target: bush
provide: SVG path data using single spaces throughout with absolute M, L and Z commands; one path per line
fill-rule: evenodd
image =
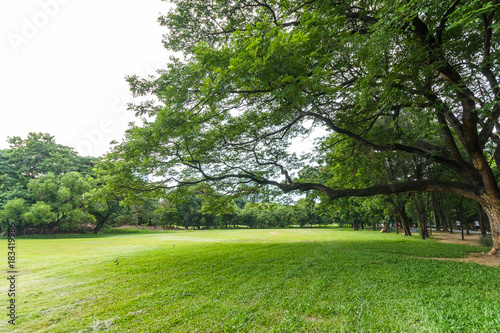
M 492 237 L 491 235 L 481 235 L 479 239 L 479 244 L 480 242 L 481 246 L 487 247 L 491 247 L 493 246 Z

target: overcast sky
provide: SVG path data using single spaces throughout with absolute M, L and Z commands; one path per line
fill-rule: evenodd
M 108 150 L 110 141 L 121 139 L 129 121 L 135 120 L 130 111 L 126 111 L 126 103 L 131 101 L 131 93 L 123 77 L 134 74 L 144 76 L 155 73 L 155 69 L 164 68 L 170 55 L 163 47 L 161 41 L 164 30 L 157 22 L 158 16 L 167 12 L 168 3 L 160 0 L 12 0 L 0 0 L 0 149 L 8 148 L 7 136 L 20 136 L 25 138 L 29 132 L 45 132 L 54 135 L 58 143 L 73 147 L 82 155 L 100 156 Z
M 7 137 L 12 136 L 26 137 L 29 132 L 42 132 L 54 135 L 57 143 L 72 147 L 82 156 L 101 156 L 107 152 L 111 141 L 122 139 L 129 122 L 135 120 L 133 113 L 127 110 L 127 103 L 134 101 L 124 76 L 135 74 L 141 76 L 156 74 L 156 70 L 165 68 L 171 54 L 164 48 L 161 41 L 166 29 L 158 24 L 157 18 L 168 11 L 170 3 L 158 0 L 0 0 L 0 149 L 8 148 Z M 297 138 L 292 145 L 292 151 L 306 151 L 311 149 L 311 141 Z

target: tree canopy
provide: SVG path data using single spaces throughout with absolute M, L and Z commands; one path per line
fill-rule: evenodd
M 83 175 L 89 175 L 93 173 L 92 169 L 96 161 L 96 158 L 85 157 L 79 156 L 72 148 L 56 143 L 54 136 L 46 133 L 38 133 L 32 132 L 27 135 L 26 139 L 16 136 L 8 138 L 10 148 L 5 150 L 0 150 L 0 209 L 5 205 L 7 201 L 16 198 L 25 198 L 28 188 L 28 183 L 32 180 L 51 173 L 55 175 L 59 175 L 73 171 L 81 173 Z
M 420 191 L 449 193 L 473 199 L 481 204 L 490 220 L 494 239 L 493 255 L 500 247 L 500 196 L 498 170 L 500 159 L 499 131 L 500 89 L 498 84 L 500 41 L 499 1 L 495 0 L 393 1 L 259 0 L 174 1 L 174 8 L 158 20 L 168 28 L 164 41 L 165 48 L 182 53 L 182 59 L 172 58 L 166 69 L 155 78 L 128 77 L 132 92 L 138 95 L 151 95 L 156 99 L 133 107 L 143 122 L 128 129 L 124 142 L 115 146 L 104 164 L 114 173 L 108 180 L 112 187 L 162 192 L 169 188 L 206 182 L 228 194 L 273 186 L 284 192 L 317 190 L 329 199 Z M 363 167 L 368 171 L 371 165 L 386 176 L 373 178 L 366 174 L 361 182 L 347 183 L 337 176 L 346 165 L 344 154 L 335 154 L 336 149 L 345 151 L 345 145 L 351 147 L 350 154 L 366 160 Z M 329 134 L 319 142 L 313 154 L 301 158 L 292 152 L 291 139 L 312 135 L 319 127 Z M 306 177 L 300 177 L 296 170 L 310 169 Z M 152 181 L 146 182 L 138 175 L 153 175 Z

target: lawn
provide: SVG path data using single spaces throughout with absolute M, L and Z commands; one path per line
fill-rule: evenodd
M 476 264 L 418 258 L 423 257 L 459 257 L 486 249 L 464 245 L 438 243 L 434 241 L 375 232 L 328 229 L 179 231 L 158 233 L 132 233 L 81 237 L 17 238 L 17 264 L 16 309 L 18 317 L 15 326 L 7 324 L 7 279 L 2 279 L 0 301 L 2 305 L 0 331 L 17 332 L 500 332 L 500 269 Z M 0 247 L 5 249 L 5 268 L 7 264 L 7 242 L 2 238 Z

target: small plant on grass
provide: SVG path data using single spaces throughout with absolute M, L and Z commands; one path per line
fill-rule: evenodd
M 482 235 L 481 237 L 480 235 L 479 241 L 480 245 L 486 247 L 492 247 L 492 236 L 490 235 Z

